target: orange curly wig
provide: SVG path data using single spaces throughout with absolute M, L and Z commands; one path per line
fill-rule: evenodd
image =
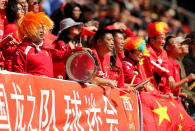
M 45 13 L 41 12 L 39 13 L 29 12 L 21 19 L 20 19 L 18 27 L 18 33 L 21 40 L 24 40 L 25 37 L 29 37 L 32 38 L 37 36 L 38 34 L 38 28 L 41 26 L 39 25 L 43 25 L 44 29 L 44 33 L 48 33 L 51 27 L 52 29 L 53 27 L 53 22 L 51 20 Z

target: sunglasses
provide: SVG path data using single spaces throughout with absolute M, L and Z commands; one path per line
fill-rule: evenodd
M 37 5 L 38 4 L 39 6 L 40 2 L 33 2 L 32 5 Z

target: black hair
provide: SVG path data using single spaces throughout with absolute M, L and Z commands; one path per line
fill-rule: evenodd
M 23 7 L 21 3 L 20 3 L 15 0 L 9 0 L 7 5 L 6 6 L 5 11 L 6 17 L 9 23 L 13 23 L 17 18 L 18 8 L 18 4 L 19 4 Z
M 124 52 L 125 57 L 129 58 L 129 52 L 134 53 L 135 50 L 131 49 L 130 51 L 126 50 Z
M 164 48 L 166 51 L 166 46 L 170 44 L 169 40 L 173 38 L 177 38 L 175 36 L 171 35 L 169 36 L 167 36 L 165 40 L 165 44 Z
M 122 34 L 124 33 L 120 30 L 112 30 L 113 37 L 117 36 L 115 35 L 119 33 Z
M 62 40 L 63 41 L 64 41 L 67 45 L 69 41 L 72 40 L 76 42 L 76 43 L 79 42 L 79 37 L 80 39 L 79 35 L 74 38 L 75 39 L 70 39 L 69 36 L 69 28 L 64 30 L 60 33 L 60 34 L 57 40 L 56 41 Z
M 193 44 L 195 41 L 195 31 L 192 32 L 186 36 L 186 38 L 190 38 L 191 40 L 189 44 L 189 45 L 193 45 Z M 192 50 L 190 46 L 189 47 L 189 52 L 191 55 Z
M 95 13 L 95 8 L 93 4 L 88 4 L 90 5 L 84 5 L 83 8 L 83 12 L 86 11 L 87 12 L 91 12 Z
M 80 4 L 73 2 L 69 2 L 65 5 L 64 10 L 64 15 L 65 17 L 63 18 L 72 18 L 73 20 L 72 14 L 75 7 L 79 7 L 81 11 L 82 9 L 80 5 Z M 78 22 L 79 21 L 81 21 L 81 16 L 80 14 L 80 18 L 77 20 L 73 19 Z
M 101 39 L 103 40 L 106 34 L 112 34 L 112 31 L 107 29 L 102 29 L 98 30 L 94 36 L 94 44 L 96 45 L 98 40 Z
M 192 41 L 188 44 L 192 45 L 195 41 L 195 31 L 192 32 L 186 36 L 186 38 L 190 38 L 191 40 Z

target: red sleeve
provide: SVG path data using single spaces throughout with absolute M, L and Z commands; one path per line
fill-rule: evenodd
M 4 61 L 5 61 L 2 51 L 0 51 L 0 67 L 4 67 Z
M 125 33 L 127 37 L 135 37 L 134 33 L 130 30 L 132 29 L 126 28 L 127 29 L 123 32 Z
M 170 93 L 168 92 L 172 92 L 171 91 L 169 86 L 167 77 L 161 77 L 160 88 L 161 92 L 165 94 Z
M 125 79 L 124 81 L 124 75 L 123 68 L 121 68 L 119 75 L 117 87 L 120 88 L 124 88 L 124 83 Z
M 18 49 L 17 49 L 14 57 L 13 64 L 13 71 L 16 72 L 24 73 L 25 72 L 26 62 L 26 55 L 22 50 Z
M 123 67 L 124 75 L 125 83 L 126 83 L 130 84 L 134 76 L 134 66 L 128 63 L 124 62 L 122 63 Z M 139 75 L 135 78 L 134 83 L 136 84 L 142 81 L 140 77 L 139 76 Z
M 123 70 L 122 63 L 119 57 L 117 55 L 116 60 L 116 67 L 117 65 L 120 69 L 119 75 L 117 81 L 117 87 L 120 88 L 124 88 L 124 74 Z
M 65 50 L 63 51 L 55 49 L 51 50 L 52 57 L 53 61 L 57 62 L 58 61 L 65 61 L 69 55 L 73 52 L 77 51 L 81 51 L 82 49 L 82 47 L 78 47 L 75 49 Z

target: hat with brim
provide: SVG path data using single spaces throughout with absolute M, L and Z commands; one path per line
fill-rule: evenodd
M 58 37 L 62 31 L 71 27 L 76 26 L 81 26 L 84 24 L 81 22 L 76 22 L 71 18 L 67 18 L 63 19 L 60 23 L 60 31 L 58 33 Z

